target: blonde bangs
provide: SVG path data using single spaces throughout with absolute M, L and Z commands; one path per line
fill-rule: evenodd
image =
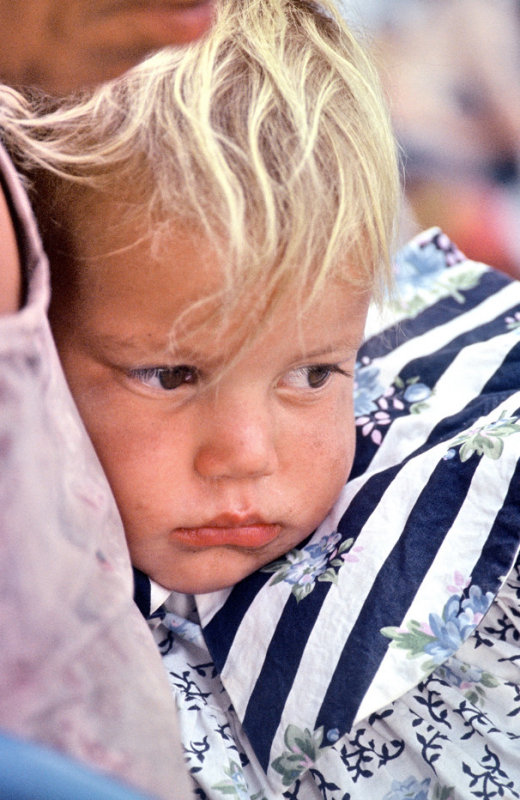
M 54 111 L 11 95 L 0 117 L 7 143 L 34 184 L 36 206 L 42 173 L 51 172 L 57 177 L 46 184 L 46 193 L 51 186 L 66 222 L 66 204 L 59 201 L 62 182 L 129 198 L 128 212 L 146 220 L 159 238 L 169 220 L 197 229 L 214 245 L 227 271 L 227 292 L 237 300 L 260 291 L 276 305 L 276 297 L 290 291 L 302 301 L 312 300 L 331 278 L 370 288 L 378 299 L 392 285 L 391 256 L 399 194 L 396 148 L 376 70 L 347 27 L 333 3 L 302 0 L 222 0 L 214 29 L 206 38 L 183 49 L 161 51 L 119 79 L 88 95 L 76 96 Z

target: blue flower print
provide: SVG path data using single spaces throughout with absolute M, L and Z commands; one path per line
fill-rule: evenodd
M 483 595 L 481 588 L 476 585 L 472 585 L 469 590 L 467 599 L 462 602 L 462 609 L 470 609 L 473 614 L 481 618 L 488 610 L 493 599 L 493 595 L 490 591 Z
M 433 241 L 419 248 L 411 246 L 405 247 L 396 257 L 396 276 L 398 285 L 402 285 L 407 288 L 411 287 L 418 288 L 428 287 L 446 270 L 446 260 L 444 252 L 438 249 Z
M 398 289 L 398 298 L 392 302 L 393 308 L 409 317 L 414 317 L 437 300 L 449 296 L 461 304 L 465 302 L 465 292 L 478 285 L 482 274 L 482 267 L 469 262 L 462 268 L 453 270 L 449 268 L 464 262 L 466 258 L 440 229 L 432 229 L 416 237 L 397 254 L 395 265 L 396 278 Z
M 439 664 L 456 651 L 475 628 L 474 615 L 471 608 L 461 610 L 459 597 L 455 595 L 448 600 L 445 606 L 442 617 L 436 614 L 429 614 L 429 623 L 434 639 L 424 646 L 424 651 L 432 656 L 434 663 Z
M 395 267 L 397 283 L 407 288 L 411 286 L 418 288 L 429 287 L 447 268 L 465 260 L 464 254 L 452 243 L 448 236 L 438 229 L 432 229 L 417 236 L 401 249 L 397 255 L 395 262 Z
M 355 369 L 354 396 L 354 402 L 355 416 L 359 416 L 366 415 L 373 411 L 377 411 L 378 407 L 374 401 L 380 397 L 384 392 L 384 388 L 380 382 L 379 377 L 379 369 L 372 365 L 368 365 L 357 362 Z
M 407 629 L 392 627 L 381 628 L 381 633 L 391 639 L 393 645 L 407 651 L 410 658 L 420 657 L 426 655 L 431 657 L 421 666 L 428 674 L 455 653 L 474 630 L 490 606 L 494 596 L 491 592 L 483 593 L 479 586 L 474 585 L 469 588 L 466 598 L 459 593 L 451 594 L 444 606 L 442 614 L 430 613 L 427 624 L 414 620 L 407 621 Z M 461 584 L 461 577 L 456 573 L 455 580 L 456 585 Z
M 317 569 L 319 564 L 319 569 L 321 572 L 328 562 L 338 543 L 341 539 L 341 534 L 334 532 L 333 533 L 320 539 L 319 542 L 307 545 L 304 549 L 312 560 L 314 561 L 315 569 Z
M 190 642 L 194 642 L 200 639 L 201 634 L 199 625 L 183 618 L 171 612 L 166 612 L 162 618 L 162 622 L 165 627 L 178 637 Z
M 428 800 L 428 791 L 431 780 L 428 777 L 420 782 L 414 777 L 410 776 L 404 782 L 393 781 L 391 787 L 391 791 L 384 795 L 383 800 Z
M 459 687 L 466 688 L 480 682 L 484 673 L 482 668 L 472 665 L 468 665 L 455 659 L 449 659 L 443 666 L 440 672 L 444 680 L 454 686 Z
M 379 446 L 383 439 L 383 430 L 389 426 L 396 417 L 408 413 L 416 414 L 420 413 L 428 407 L 428 402 L 434 391 L 426 384 L 421 381 L 419 376 L 410 377 L 404 380 L 398 376 L 394 379 L 394 383 L 383 392 L 379 377 L 379 369 L 373 366 L 367 357 L 363 357 L 356 367 L 354 391 L 356 426 L 361 435 L 365 437 L 369 436 L 374 444 Z
M 465 663 L 455 657 L 451 657 L 437 668 L 436 675 L 450 685 L 456 687 L 462 691 L 467 700 L 475 705 L 480 704 L 485 704 L 487 693 L 486 689 L 493 689 L 500 685 L 500 681 L 492 674 L 477 666 Z
M 424 652 L 430 654 L 435 664 L 440 664 L 457 650 L 473 631 L 492 602 L 493 595 L 489 592 L 484 595 L 479 586 L 472 586 L 469 591 L 469 596 L 461 602 L 459 595 L 452 595 L 447 602 L 443 610 L 442 617 L 436 614 L 429 614 L 429 624 L 434 640 L 425 645 Z
M 338 571 L 346 560 L 357 560 L 348 556 L 353 544 L 353 538 L 341 542 L 341 535 L 337 532 L 333 532 L 316 543 L 312 543 L 301 549 L 293 549 L 284 558 L 264 567 L 262 571 L 275 573 L 269 584 L 274 585 L 283 581 L 293 586 L 291 592 L 296 598 L 298 602 L 312 592 L 317 581 L 336 583 Z
M 324 537 L 319 543 L 307 545 L 302 551 L 301 558 L 289 564 L 286 570 L 284 580 L 288 583 L 293 584 L 313 582 L 326 570 L 330 556 L 341 537 L 337 532 L 327 537 Z
M 422 402 L 428 399 L 432 395 L 432 390 L 425 384 L 421 382 L 413 383 L 407 386 L 403 394 L 403 399 L 407 402 L 412 404 Z

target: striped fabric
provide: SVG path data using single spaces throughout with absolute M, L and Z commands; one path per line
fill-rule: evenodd
M 319 731 L 322 748 L 334 743 L 357 723 L 405 694 L 458 648 L 474 631 L 515 561 L 520 539 L 520 284 L 484 266 L 466 261 L 436 229 L 414 240 L 399 258 L 406 289 L 394 311 L 392 325 L 367 339 L 359 355 L 356 390 L 357 452 L 352 475 L 334 508 L 310 540 L 277 566 L 254 574 L 232 589 L 196 598 L 205 639 L 223 684 L 271 786 L 276 784 L 276 755 L 285 750 L 288 730 Z M 403 633 L 426 642 L 424 654 L 405 649 Z M 430 620 L 429 634 L 418 629 L 420 620 Z

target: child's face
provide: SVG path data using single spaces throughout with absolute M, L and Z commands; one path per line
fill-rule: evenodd
M 193 301 L 219 288 L 222 278 L 217 262 L 212 264 L 210 247 L 198 238 L 171 237 L 159 258 L 153 258 L 146 242 L 117 251 L 125 240 L 124 229 L 112 239 L 110 213 L 99 213 L 90 221 L 87 238 L 80 248 L 75 285 L 56 289 L 51 316 L 60 352 L 71 389 L 113 489 L 122 516 L 133 563 L 163 586 L 183 592 L 200 593 L 227 587 L 295 547 L 324 519 L 349 475 L 353 456 L 353 375 L 356 353 L 363 334 L 368 297 L 344 286 L 332 284 L 300 320 L 292 298 L 286 298 L 252 344 L 214 383 L 213 379 L 229 358 L 226 347 L 233 335 L 233 324 L 219 337 L 203 326 L 192 325 L 189 346 L 180 339 L 173 350 L 168 345 L 172 324 Z M 97 254 L 111 250 L 113 254 L 100 258 Z

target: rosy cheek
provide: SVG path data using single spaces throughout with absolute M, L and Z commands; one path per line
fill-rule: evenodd
M 344 476 L 350 469 L 355 447 L 355 428 L 353 414 L 348 403 L 340 402 L 330 411 L 329 415 L 322 420 L 322 424 L 315 429 L 313 437 L 313 444 L 315 452 L 315 457 L 329 463 L 330 474 L 337 474 Z
M 323 491 L 325 495 L 332 494 L 334 500 L 348 478 L 351 469 L 354 453 L 354 433 L 353 426 L 342 426 L 322 433 L 318 432 L 306 442 L 309 450 L 311 465 L 312 480 L 322 480 L 324 485 Z
M 353 445 L 350 441 L 345 443 L 344 447 L 338 449 L 334 462 L 330 467 L 330 473 L 335 476 L 337 476 L 337 482 L 342 486 L 347 480 L 352 466 L 354 451 Z

